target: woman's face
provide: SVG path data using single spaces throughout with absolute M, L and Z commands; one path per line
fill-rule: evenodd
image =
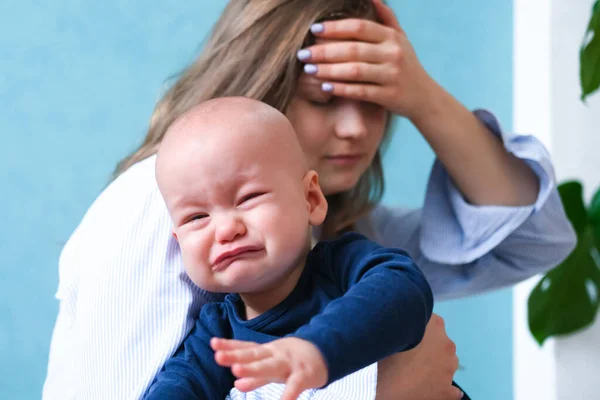
M 319 175 L 321 187 L 326 196 L 349 190 L 354 187 L 370 165 L 382 140 L 386 124 L 386 112 L 382 107 L 374 104 L 336 97 L 321 90 L 321 82 L 307 75 L 303 74 L 299 82 L 297 92 L 288 109 L 287 115 L 296 131 L 310 168 L 315 170 Z

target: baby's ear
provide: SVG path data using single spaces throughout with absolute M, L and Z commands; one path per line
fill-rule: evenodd
M 317 226 L 323 223 L 327 214 L 328 206 L 326 199 L 320 187 L 318 179 L 318 175 L 315 171 L 311 170 L 305 174 L 303 179 L 305 198 L 306 198 L 309 216 L 309 223 L 313 226 Z
M 175 239 L 178 243 L 178 240 L 179 242 L 178 237 L 175 231 L 173 231 L 172 234 Z

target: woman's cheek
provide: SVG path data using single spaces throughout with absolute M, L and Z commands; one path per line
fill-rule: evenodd
M 328 141 L 334 132 L 329 128 L 325 118 L 319 117 L 313 114 L 314 115 L 308 115 L 303 119 L 301 124 L 294 126 L 302 149 L 309 163 L 313 163 L 319 159 L 326 147 Z
M 302 145 L 302 149 L 305 157 L 309 166 L 309 168 L 313 169 L 317 166 L 320 156 L 324 149 L 325 145 L 324 141 L 317 141 L 316 138 L 308 138 Z

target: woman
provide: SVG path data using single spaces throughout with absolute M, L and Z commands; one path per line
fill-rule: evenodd
M 315 235 L 324 239 L 354 228 L 386 246 L 406 248 L 425 272 L 438 299 L 463 296 L 509 285 L 553 267 L 571 252 L 575 239 L 555 189 L 552 166 L 545 150 L 534 138 L 503 133 L 494 117 L 483 110 L 471 113 L 426 74 L 392 11 L 379 0 L 232 0 L 226 8 L 199 58 L 186 69 L 157 105 L 145 140 L 138 150 L 118 166 L 116 180 L 98 197 L 65 247 L 60 260 L 60 282 L 57 296 L 61 302 L 51 347 L 45 398 L 94 398 L 131 399 L 139 397 L 163 363 L 181 343 L 203 303 L 212 296 L 192 285 L 185 275 L 177 246 L 169 233 L 171 223 L 155 184 L 153 157 L 169 124 L 199 102 L 216 97 L 239 95 L 260 99 L 285 113 L 295 127 L 310 167 L 318 172 L 331 209 L 322 230 Z M 409 118 L 438 155 L 429 182 L 424 209 L 409 212 L 378 205 L 384 186 L 380 150 L 387 137 L 390 112 Z M 410 352 L 399 354 L 379 364 L 378 398 L 458 398 L 459 393 L 451 391 L 451 378 L 457 367 L 453 345 L 446 337 L 438 316 L 432 320 L 422 344 Z

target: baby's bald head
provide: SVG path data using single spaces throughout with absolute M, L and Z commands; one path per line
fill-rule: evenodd
M 186 113 L 170 127 L 157 154 L 156 165 L 156 181 L 173 222 L 173 232 L 179 244 L 186 271 L 195 284 L 210 291 L 231 292 L 270 296 L 271 290 L 288 282 L 293 271 L 301 271 L 310 248 L 312 227 L 323 223 L 327 212 L 327 202 L 320 188 L 316 172 L 309 170 L 293 127 L 284 115 L 266 104 L 245 98 L 223 98 L 205 102 Z M 226 252 L 247 246 L 255 248 L 248 257 L 244 256 L 221 268 L 221 259 Z
M 181 171 L 192 168 L 198 172 L 197 179 L 202 179 L 202 172 L 210 173 L 210 170 L 203 167 L 230 168 L 236 167 L 244 168 L 253 163 L 272 163 L 273 167 L 281 169 L 288 168 L 290 172 L 300 177 L 309 170 L 306 161 L 292 125 L 284 115 L 272 107 L 259 101 L 241 97 L 227 97 L 206 101 L 186 112 L 169 127 L 159 150 L 156 163 L 156 177 L 163 196 L 169 192 L 173 182 L 171 178 Z

